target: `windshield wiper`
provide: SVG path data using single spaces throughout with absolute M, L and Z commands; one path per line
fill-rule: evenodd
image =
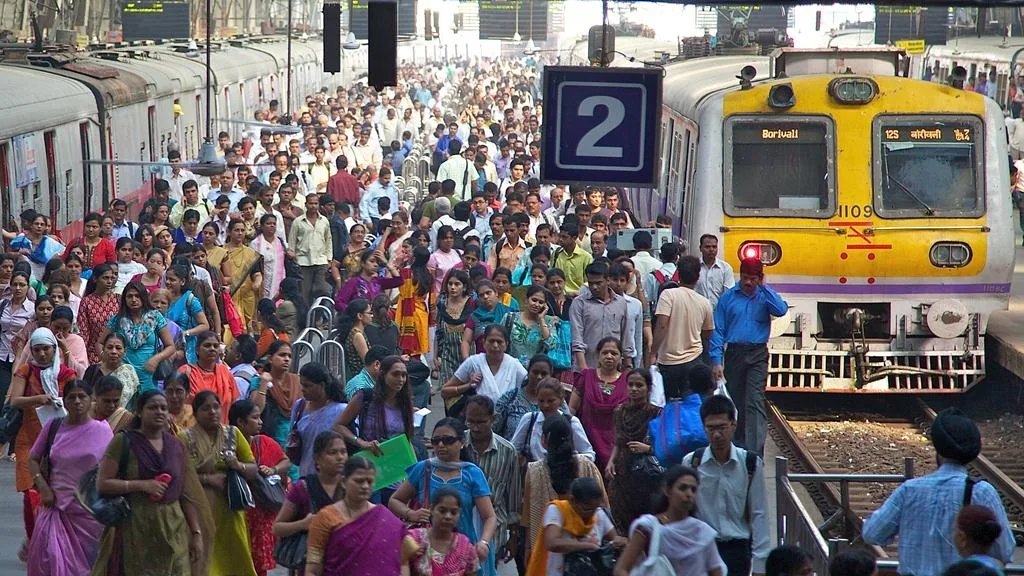
M 935 210 L 931 207 L 921 198 L 908 187 L 897 179 L 891 176 L 888 166 L 888 161 L 887 157 L 884 164 L 886 183 L 887 187 L 891 189 L 891 184 L 894 183 L 907 195 L 923 207 L 925 214 L 930 216 L 935 214 Z

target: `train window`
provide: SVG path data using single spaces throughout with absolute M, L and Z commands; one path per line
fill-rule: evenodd
M 972 116 L 879 116 L 873 123 L 874 159 L 874 194 L 875 212 L 882 217 L 905 218 L 981 216 L 985 209 L 983 193 L 984 134 L 982 120 Z
M 830 118 L 819 116 L 759 117 L 735 116 L 727 119 L 725 129 L 725 212 L 732 216 L 830 217 L 835 211 L 834 140 L 834 125 Z

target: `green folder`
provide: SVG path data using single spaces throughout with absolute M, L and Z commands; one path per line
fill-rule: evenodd
M 380 443 L 381 455 L 376 457 L 371 451 L 367 450 L 356 453 L 352 457 L 362 457 L 374 463 L 377 469 L 374 491 L 402 481 L 406 479 L 406 469 L 417 462 L 413 449 L 406 435 L 401 434 L 395 437 Z

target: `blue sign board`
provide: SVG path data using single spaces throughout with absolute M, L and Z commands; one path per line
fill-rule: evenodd
M 661 68 L 605 68 L 548 66 L 544 70 L 544 109 L 541 180 L 546 183 L 575 183 L 640 186 L 653 186 L 657 181 L 658 134 L 663 72 Z

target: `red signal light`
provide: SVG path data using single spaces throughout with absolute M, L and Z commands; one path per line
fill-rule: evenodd
M 743 259 L 755 259 L 760 260 L 760 248 L 756 245 L 749 245 L 744 248 L 743 253 Z

